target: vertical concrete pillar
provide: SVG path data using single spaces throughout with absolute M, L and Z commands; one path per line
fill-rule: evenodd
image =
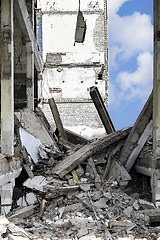
M 15 0 L 1 0 L 1 55 L 1 152 L 3 153 L 7 153 L 12 155 L 14 152 L 14 97 L 14 56 L 13 33 L 13 1 Z
M 159 154 L 160 156 L 160 1 L 158 0 L 154 0 L 154 74 L 153 93 L 153 150 L 155 157 L 156 159 Z
M 34 110 L 34 41 L 30 41 L 32 42 L 27 42 L 26 45 L 27 63 L 27 71 L 26 75 L 27 79 L 27 107 L 32 110 Z M 27 1 L 27 6 L 28 12 L 31 20 L 33 31 L 34 29 L 34 1 L 30 0 L 32 1 Z
M 152 198 L 154 203 L 160 205 L 160 187 L 159 189 L 160 183 L 160 176 L 159 172 L 160 170 L 159 168 L 157 172 L 156 169 L 159 165 L 158 161 L 160 161 L 159 159 L 160 153 L 160 1 L 158 0 L 154 0 L 154 71 L 153 92 L 153 153 L 154 157 L 152 163 L 152 169 L 153 169 L 151 181 L 152 193 Z
M 27 62 L 27 70 L 26 74 L 27 82 L 27 107 L 32 110 L 34 110 L 34 53 L 33 42 L 27 42 L 26 45 Z
M 1 153 L 7 153 L 13 155 L 14 153 L 14 53 L 13 36 L 14 26 L 13 19 L 13 0 L 1 0 L 1 58 Z M 12 200 L 13 188 L 15 179 L 12 179 L 12 184 L 11 182 L 3 185 L 0 192 L 1 198 L 1 213 L 6 214 L 10 211 L 12 204 Z M 6 160 L 4 168 L 9 170 L 9 164 Z

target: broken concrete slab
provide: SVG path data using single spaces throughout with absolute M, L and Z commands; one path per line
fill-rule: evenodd
M 120 162 L 124 165 L 126 165 L 127 162 L 133 151 L 136 147 L 141 136 L 146 128 L 148 124 L 152 118 L 153 106 L 153 92 L 152 92 L 143 108 L 134 125 L 126 140 L 126 141 L 121 151 L 120 158 Z M 132 158 L 134 159 L 130 162 L 129 167 L 127 164 L 127 167 L 128 171 L 130 170 L 135 161 L 135 158 Z
M 71 155 L 65 158 L 61 163 L 57 164 L 55 168 L 53 169 L 53 173 L 60 176 L 60 177 L 64 177 L 65 175 L 76 167 L 81 163 L 88 158 L 93 154 L 99 150 L 101 150 L 107 147 L 113 143 L 117 141 L 126 137 L 130 131 L 131 129 L 131 127 L 129 127 L 110 134 L 104 137 L 98 139 L 92 142 L 88 143 L 76 151 Z
M 103 124 L 107 134 L 109 134 L 115 131 L 115 129 L 112 121 L 106 108 L 103 100 L 97 87 L 94 86 L 90 88 L 90 95 L 96 108 L 100 118 Z
M 39 147 L 41 144 L 40 140 L 35 137 L 31 134 L 26 131 L 25 129 L 21 128 L 19 128 L 19 132 L 21 141 L 22 147 L 24 146 L 26 149 L 28 153 L 31 157 L 33 161 L 35 164 L 38 163 L 39 156 L 38 155 L 38 151 Z
M 37 190 L 43 192 L 44 190 L 44 185 L 45 187 L 48 183 L 48 182 L 45 177 L 41 176 L 35 176 L 35 177 L 31 179 L 29 178 L 23 183 L 23 187 L 24 186 L 30 189 Z
M 68 129 L 64 128 L 65 132 L 66 135 L 69 142 L 75 145 L 76 143 L 76 145 L 79 144 L 83 145 L 87 143 L 89 141 L 87 139 L 76 133 Z
M 128 183 L 129 180 L 130 182 L 131 178 L 131 177 L 121 163 L 117 161 L 114 161 L 111 165 L 109 175 L 108 173 L 108 177 L 109 179 L 112 175 L 116 181 L 121 185 L 124 185 Z
M 50 185 L 45 185 L 43 189 L 43 190 L 48 192 L 47 196 L 46 194 L 46 199 L 54 198 L 61 195 L 65 194 L 69 194 L 70 192 L 74 192 L 78 190 L 79 190 L 79 186 L 77 185 L 69 186 L 69 185 L 64 187 L 60 186 L 62 187 L 57 187 Z
M 15 218 L 26 218 L 30 216 L 34 213 L 35 209 L 37 206 L 38 205 L 29 205 L 31 206 L 22 207 L 18 208 L 14 214 L 9 217 L 10 221 L 11 220 Z
M 153 127 L 153 121 L 151 120 L 148 124 L 144 131 L 140 137 L 135 148 L 134 148 L 127 161 L 125 165 L 126 170 L 129 172 L 134 163 L 142 149 L 148 138 L 152 135 Z
M 58 152 L 60 151 L 58 146 L 54 139 L 49 132 L 49 131 L 43 124 L 43 123 L 39 117 L 32 111 L 27 108 L 15 113 L 18 119 L 21 124 L 21 127 L 26 130 L 26 131 L 32 135 L 37 139 L 43 144 L 47 144 L 52 146 L 54 150 Z

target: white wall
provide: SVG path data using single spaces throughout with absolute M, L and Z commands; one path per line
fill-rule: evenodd
M 89 88 L 93 86 L 97 86 L 103 98 L 106 99 L 107 95 L 106 92 L 108 83 L 107 74 L 107 65 L 106 56 L 107 48 L 106 44 L 105 19 L 104 0 L 91 1 L 89 0 L 81 0 L 80 10 L 82 11 L 86 25 L 86 33 L 84 43 L 75 43 L 75 36 L 76 26 L 79 4 L 79 0 L 39 0 L 39 5 L 37 6 L 42 8 L 43 18 L 42 22 L 43 42 L 43 59 L 45 63 L 44 78 L 43 82 L 40 82 L 40 86 L 39 89 L 42 95 L 43 99 L 47 100 L 49 98 L 54 97 L 59 102 L 65 102 L 63 103 L 79 101 L 79 114 L 83 114 L 84 109 L 81 105 L 91 101 L 89 92 Z M 98 80 L 98 74 L 100 71 L 103 64 L 105 67 L 102 80 Z M 76 111 L 77 109 L 72 109 L 77 105 L 71 104 L 71 108 L 69 112 Z M 67 117 L 67 111 L 65 111 L 64 118 L 65 120 Z M 93 110 L 92 122 L 95 119 Z M 91 123 L 91 118 L 89 115 L 88 118 Z M 70 109 L 68 103 L 66 108 Z M 65 104 L 63 104 L 63 109 L 65 108 Z

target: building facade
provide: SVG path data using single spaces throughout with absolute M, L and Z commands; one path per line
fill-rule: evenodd
M 90 97 L 90 87 L 97 86 L 107 106 L 108 73 L 107 62 L 108 64 L 107 53 L 107 13 L 106 0 L 99 0 L 95 1 L 85 0 L 43 0 L 39 0 L 38 8 L 42 15 L 42 37 L 43 60 L 45 64 L 43 75 L 43 81 L 39 85 L 40 97 L 45 103 L 50 98 L 55 97 L 62 120 L 65 126 L 87 125 L 96 128 L 103 127 Z M 48 109 L 46 105 L 44 109 Z

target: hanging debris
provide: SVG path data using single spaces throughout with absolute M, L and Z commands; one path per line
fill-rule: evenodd
M 76 28 L 75 37 L 75 42 L 79 43 L 83 43 L 85 39 L 86 29 L 86 21 L 84 19 L 83 14 L 80 10 L 80 0 L 79 3 L 79 8 L 77 18 Z

